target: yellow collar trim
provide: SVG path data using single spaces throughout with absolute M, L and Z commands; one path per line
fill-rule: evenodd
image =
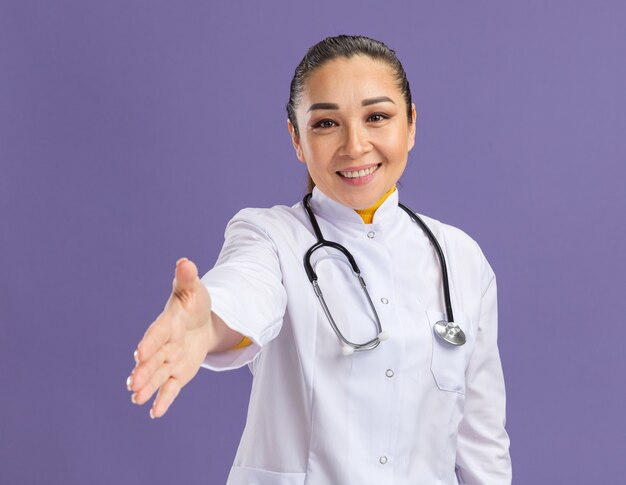
M 396 186 L 395 185 L 382 196 L 380 200 L 370 207 L 366 209 L 360 210 L 354 210 L 359 214 L 363 220 L 364 224 L 371 224 L 373 220 L 374 215 L 376 211 L 383 203 L 395 190 Z

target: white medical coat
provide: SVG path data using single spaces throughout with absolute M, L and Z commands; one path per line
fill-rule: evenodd
M 422 485 L 466 483 L 476 485 L 502 485 L 511 483 L 509 439 L 505 429 L 505 390 L 497 343 L 496 277 L 475 241 L 460 230 L 430 218 L 423 217 L 441 245 L 447 261 L 454 318 L 466 333 L 467 343 L 459 348 L 443 343 L 433 335 L 433 324 L 445 318 L 440 266 L 434 249 L 420 227 L 399 207 L 397 189 L 376 211 L 373 223 L 366 225 L 355 211 L 336 202 L 314 188 L 311 204 L 325 238 L 342 244 L 355 256 L 383 326 L 390 336 L 375 349 L 346 356 L 317 299 L 303 267 L 303 254 L 317 241 L 302 205 L 241 210 L 226 228 L 225 243 L 215 267 L 201 279 L 211 294 L 214 312 L 232 328 L 253 340 L 252 346 L 206 356 L 203 366 L 217 371 L 249 365 L 254 376 L 246 425 L 228 480 L 228 485 L 256 484 L 261 485 Z M 312 261 L 333 317 L 347 338 L 359 343 L 376 336 L 373 317 L 358 282 L 348 267 L 333 250 L 316 250 Z

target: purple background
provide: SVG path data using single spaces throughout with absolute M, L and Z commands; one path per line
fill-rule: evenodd
M 624 412 L 625 215 L 626 109 L 626 7 L 623 1 L 425 2 L 302 2 L 41 1 L 0 1 L 0 456 L 0 484 L 224 483 L 244 424 L 250 381 L 248 369 L 219 374 L 202 370 L 162 420 L 150 421 L 147 407 L 132 406 L 124 382 L 133 365 L 132 350 L 169 295 L 176 258 L 191 257 L 204 273 L 216 260 L 226 223 L 240 207 L 295 203 L 304 194 L 305 172 L 294 156 L 286 128 L 285 106 L 291 74 L 307 48 L 328 34 L 361 33 L 385 40 L 398 53 L 408 72 L 418 113 L 417 141 L 400 189 L 402 200 L 421 212 L 458 226 L 478 240 L 499 277 L 500 345 L 508 392 L 508 420 L 516 484 L 623 484 L 626 435 Z

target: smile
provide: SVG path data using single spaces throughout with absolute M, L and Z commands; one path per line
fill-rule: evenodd
M 373 173 L 379 168 L 381 164 L 377 164 L 368 168 L 355 171 L 338 171 L 337 173 L 341 175 L 342 177 L 351 179 L 355 179 L 365 177 Z

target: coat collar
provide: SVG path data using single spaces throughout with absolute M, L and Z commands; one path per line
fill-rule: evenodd
M 355 210 L 336 201 L 327 196 L 316 187 L 314 187 L 311 200 L 311 206 L 315 215 L 324 219 L 331 221 L 335 224 L 339 223 L 364 227 L 376 226 L 377 227 L 383 227 L 389 224 L 393 224 L 401 209 L 398 207 L 399 195 L 397 188 L 383 203 L 376 211 L 372 224 L 366 226 L 360 216 Z

